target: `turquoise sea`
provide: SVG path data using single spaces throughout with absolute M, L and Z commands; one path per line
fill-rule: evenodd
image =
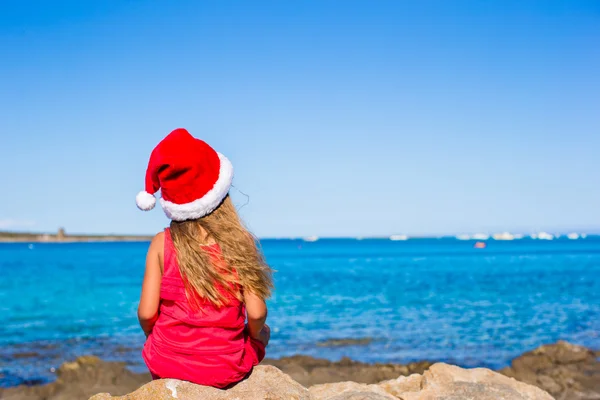
M 335 360 L 345 356 L 361 361 L 402 363 L 424 359 L 452 362 L 464 366 L 504 367 L 515 356 L 540 345 L 561 339 L 600 349 L 600 238 L 591 236 L 580 240 L 557 239 L 550 241 L 526 239 L 505 242 L 489 240 L 485 249 L 474 249 L 474 241 L 460 241 L 453 238 L 399 241 L 379 240 L 330 239 L 307 242 L 300 240 L 263 240 L 262 245 L 268 261 L 275 270 L 276 291 L 269 303 L 269 322 L 274 332 L 267 356 L 273 358 L 296 354 L 306 354 Z M 106 359 L 127 361 L 133 370 L 144 371 L 140 353 L 144 337 L 137 324 L 136 311 L 147 243 L 107 243 L 29 244 L 0 244 L 0 386 L 44 382 L 54 379 L 53 369 L 65 361 L 84 354 L 95 354 Z M 372 338 L 367 345 L 343 347 L 321 347 L 318 342 L 340 338 Z

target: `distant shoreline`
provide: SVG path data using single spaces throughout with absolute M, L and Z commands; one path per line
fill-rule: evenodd
M 262 237 L 258 240 L 294 240 L 307 243 L 314 242 L 321 240 L 345 240 L 349 239 L 360 240 L 388 240 L 395 241 L 418 240 L 445 239 L 454 239 L 458 241 L 498 241 L 556 239 L 575 239 L 596 238 L 600 237 L 600 234 L 596 233 L 584 234 L 573 234 L 565 234 L 549 235 L 543 238 L 536 235 L 516 235 L 513 237 L 507 237 L 495 235 L 487 235 L 483 237 L 476 235 L 471 236 L 467 238 L 467 235 L 417 236 L 396 235 L 388 236 L 358 237 L 319 237 L 315 236 L 303 237 Z M 83 243 L 106 242 L 147 242 L 152 240 L 153 235 L 129 235 L 107 234 L 66 234 L 63 228 L 56 233 L 7 232 L 5 231 L 0 231 L 0 243 Z
M 138 235 L 70 235 L 65 233 L 63 229 L 54 234 L 40 233 L 0 232 L 0 243 L 72 243 L 87 242 L 91 243 L 96 242 L 144 242 L 152 240 L 152 236 Z
M 25 239 L 14 239 L 0 238 L 0 244 L 4 243 L 9 244 L 27 243 L 32 244 L 40 244 L 49 243 L 47 244 L 64 243 L 66 244 L 71 243 L 90 243 L 133 242 L 147 242 L 151 241 L 151 238 L 112 238 L 108 237 L 106 238 L 76 238 L 78 239 L 71 238 L 63 240 L 51 239 L 47 240 Z

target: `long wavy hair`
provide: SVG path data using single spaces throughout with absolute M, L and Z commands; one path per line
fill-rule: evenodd
M 258 245 L 258 241 L 244 226 L 229 196 L 227 196 L 217 209 L 208 215 L 198 219 L 178 222 L 172 220 L 170 228 L 180 271 L 185 284 L 188 301 L 198 309 L 200 303 L 198 299 L 207 300 L 217 306 L 224 306 L 228 301 L 228 297 L 232 296 L 243 302 L 242 290 L 251 292 L 264 300 L 269 297 L 273 288 L 271 268 L 267 265 Z M 206 247 L 201 245 L 212 238 L 220 247 L 224 263 L 212 263 Z

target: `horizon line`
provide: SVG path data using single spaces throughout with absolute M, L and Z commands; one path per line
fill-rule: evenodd
M 457 238 L 462 237 L 463 240 L 486 240 L 490 239 L 495 240 L 493 235 L 509 234 L 515 236 L 521 236 L 514 239 L 518 240 L 524 238 L 528 238 L 542 234 L 549 234 L 556 238 L 573 234 L 591 236 L 600 236 L 600 230 L 591 230 L 539 230 L 526 233 L 522 231 L 517 231 L 513 232 L 509 231 L 466 233 L 424 234 L 396 234 L 386 235 L 382 234 L 374 235 L 277 235 L 255 236 L 260 240 L 296 240 L 311 241 L 333 239 L 383 239 L 400 241 L 412 239 L 426 239 Z M 63 230 L 63 234 L 65 238 L 107 238 L 111 237 L 133 239 L 131 238 L 150 239 L 157 234 L 139 234 L 99 233 L 68 233 Z M 16 231 L 0 230 L 0 237 L 8 238 L 11 236 L 60 236 L 61 228 L 54 232 Z

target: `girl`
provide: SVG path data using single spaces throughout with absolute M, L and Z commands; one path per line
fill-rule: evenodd
M 256 240 L 243 226 L 228 195 L 234 171 L 229 160 L 202 141 L 194 138 L 184 129 L 177 129 L 169 134 L 152 152 L 146 174 L 145 190 L 137 195 L 136 202 L 141 210 L 151 210 L 155 204 L 154 193 L 161 189 L 161 204 L 167 216 L 172 220 L 169 228 L 155 236 L 148 250 L 145 273 L 138 312 L 139 322 L 147 337 L 142 355 L 154 379 L 173 378 L 190 381 L 198 384 L 224 388 L 243 379 L 265 357 L 265 349 L 270 337 L 269 327 L 265 323 L 268 311 L 265 302 L 272 289 L 271 273 L 256 245 Z

